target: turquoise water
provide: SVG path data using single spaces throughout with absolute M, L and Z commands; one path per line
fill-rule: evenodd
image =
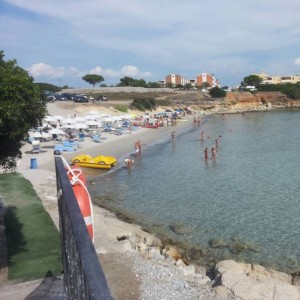
M 205 123 L 177 137 L 175 144 L 170 141 L 152 146 L 144 151 L 141 159 L 136 161 L 131 174 L 125 169 L 92 179 L 97 182 L 90 187 L 94 202 L 130 217 L 153 232 L 157 232 L 197 250 L 203 249 L 196 259 L 201 263 L 209 266 L 221 259 L 231 259 L 260 264 L 290 273 L 300 271 L 300 216 L 299 192 L 300 180 L 300 141 L 299 137 L 300 119 L 300 112 L 272 112 L 268 113 L 255 113 L 209 117 Z M 210 149 L 219 135 L 221 135 L 216 161 L 205 161 L 203 152 L 206 146 Z M 211 248 L 211 239 L 221 240 L 223 248 Z M 200 131 L 204 131 L 211 137 L 203 142 L 200 141 Z M 173 228 L 177 226 L 183 228 L 180 233 Z M 234 246 L 238 245 L 243 247 L 237 250 Z

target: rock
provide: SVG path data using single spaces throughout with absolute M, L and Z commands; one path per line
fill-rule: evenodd
M 248 249 L 246 244 L 243 243 L 239 241 L 234 241 L 232 242 L 228 245 L 229 251 L 230 249 L 231 253 L 235 254 L 239 254 L 244 251 Z
M 252 269 L 251 265 L 249 264 L 242 263 L 238 263 L 232 260 L 224 260 L 226 261 L 221 261 L 216 264 L 216 277 L 223 274 L 225 272 L 230 272 L 236 274 L 241 274 L 245 273 L 248 274 Z
M 180 267 L 184 267 L 187 265 L 181 260 L 183 259 L 178 259 L 175 264 L 177 267 L 182 266 Z
M 202 276 L 206 276 L 206 268 L 202 266 L 196 265 L 195 266 L 195 272 L 196 274 L 200 274 Z
M 207 276 L 203 276 L 199 274 L 195 274 L 194 279 L 194 283 L 198 285 L 204 285 L 211 282 L 210 278 Z
M 195 275 L 195 267 L 194 265 L 190 265 L 188 266 L 179 266 L 178 269 L 182 271 L 185 277 L 186 276 Z
M 253 269 L 250 264 L 239 263 L 232 261 L 220 261 L 216 267 L 216 273 L 219 276 L 221 285 L 229 290 L 237 297 L 241 299 L 254 300 L 274 299 L 283 300 L 300 300 L 300 294 L 296 286 L 289 283 L 290 275 L 280 272 L 262 267 L 254 264 Z
M 129 240 L 125 240 L 121 242 L 121 246 L 123 251 L 132 251 L 132 246 Z
M 190 259 L 194 260 L 198 260 L 201 256 L 201 249 L 195 248 L 190 249 L 187 253 L 187 255 L 188 255 Z
M 228 247 L 228 243 L 221 239 L 212 239 L 209 241 L 209 245 L 213 248 L 224 248 Z
M 156 247 L 152 247 L 148 248 L 148 253 L 147 253 L 149 258 L 155 259 L 158 260 L 164 260 L 165 258 L 161 253 L 160 248 Z
M 177 247 L 173 246 L 168 246 L 164 248 L 162 253 L 166 258 L 171 257 L 177 261 L 177 260 L 182 258 L 182 256 L 179 249 Z
M 216 294 L 220 297 L 224 299 L 226 299 L 230 296 L 228 295 L 231 295 L 231 291 L 225 287 L 223 286 L 217 286 L 215 289 Z
M 139 242 L 140 243 L 136 244 L 138 249 L 140 253 L 145 254 L 147 251 L 147 245 L 143 244 L 145 243 Z
M 188 234 L 192 232 L 193 231 L 193 227 L 191 225 L 183 224 L 173 224 L 175 225 L 170 225 L 170 229 L 177 234 Z
M 148 237 L 147 235 L 144 239 L 144 243 L 148 246 L 152 246 L 151 247 L 153 246 L 160 247 L 162 246 L 162 244 L 161 240 L 154 236 L 150 235 Z

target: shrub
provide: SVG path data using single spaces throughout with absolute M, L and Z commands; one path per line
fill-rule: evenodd
M 155 109 L 157 105 L 157 101 L 155 99 L 151 98 L 142 97 L 140 98 L 135 98 L 131 104 L 131 108 L 132 107 L 141 111 L 150 110 Z
M 223 90 L 217 87 L 212 87 L 214 88 L 210 89 L 209 94 L 214 98 L 221 98 L 226 96 L 226 91 Z
M 170 106 L 171 105 L 171 101 L 167 100 L 157 100 L 157 106 Z
M 126 105 L 121 104 L 117 105 L 113 108 L 121 112 L 127 113 L 128 111 L 128 107 Z

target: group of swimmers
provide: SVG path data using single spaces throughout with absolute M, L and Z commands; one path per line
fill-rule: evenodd
M 211 151 L 211 158 L 214 162 L 216 159 L 216 154 L 218 150 L 219 145 L 219 141 L 222 136 L 220 134 L 215 140 L 215 145 L 212 146 Z M 208 159 L 208 148 L 206 147 L 204 151 L 204 156 L 206 162 Z M 205 133 L 203 130 L 200 134 L 200 140 L 203 141 L 204 141 L 205 137 Z M 211 137 L 207 136 L 208 139 Z

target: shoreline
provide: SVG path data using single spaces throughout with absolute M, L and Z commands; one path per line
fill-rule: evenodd
M 102 256 L 119 253 L 126 255 L 141 255 L 147 257 L 147 253 L 142 251 L 143 245 L 137 246 L 144 241 L 149 240 L 154 241 L 154 246 L 162 249 L 163 247 L 154 235 L 144 230 L 139 224 L 129 223 L 117 214 L 96 204 L 93 203 L 95 228 L 96 228 L 95 248 L 98 255 Z M 193 129 L 192 118 L 200 114 L 189 115 L 188 122 L 178 122 L 177 127 L 164 127 L 156 129 L 150 129 L 140 128 L 130 134 L 125 134 L 122 136 L 113 136 L 108 133 L 102 133 L 105 139 L 102 143 L 98 144 L 89 141 L 88 145 L 78 149 L 75 153 L 67 153 L 63 154 L 64 158 L 69 161 L 71 157 L 88 152 L 91 156 L 98 155 L 100 150 L 102 155 L 113 155 L 119 160 L 119 168 L 125 157 L 134 151 L 133 145 L 136 139 L 140 139 L 142 143 L 143 148 L 147 148 L 157 143 L 162 143 L 167 141 L 170 137 L 172 131 L 188 130 L 189 124 Z M 26 144 L 21 151 L 25 154 L 19 164 L 17 171 L 32 183 L 33 187 L 57 228 L 58 228 L 58 215 L 56 195 L 56 187 L 53 149 L 34 155 L 30 154 L 31 144 Z M 38 159 L 38 168 L 34 170 L 29 168 L 29 160 L 32 156 Z M 96 172 L 83 170 L 89 181 L 92 181 L 93 176 L 100 176 Z M 215 114 L 222 114 L 223 112 L 210 112 L 200 118 L 203 119 Z M 202 279 L 211 286 L 202 268 Z M 156 259 L 156 253 L 151 259 L 154 265 Z M 134 243 L 137 250 L 132 250 Z M 250 112 L 261 112 L 262 110 L 256 110 Z M 274 111 L 268 109 L 262 112 Z M 243 111 L 239 111 L 234 113 L 243 113 Z M 183 261 L 181 267 L 185 268 Z M 245 110 L 245 114 L 251 111 Z M 108 172 L 102 172 L 103 176 Z M 122 237 L 127 237 L 122 241 Z M 176 261 L 178 260 L 171 255 Z M 45 146 L 50 147 L 50 144 Z M 224 112 L 226 114 L 231 112 Z M 174 261 L 170 264 L 174 264 Z

